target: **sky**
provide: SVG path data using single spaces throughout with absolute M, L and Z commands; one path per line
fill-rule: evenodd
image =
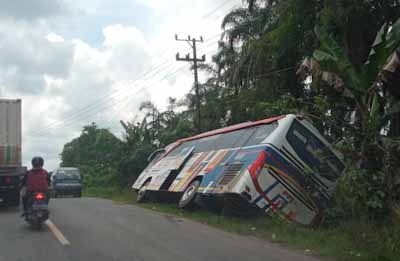
M 0 11 L 0 98 L 22 98 L 22 152 L 24 165 L 29 167 L 30 159 L 37 154 L 45 158 L 45 167 L 51 171 L 60 165 L 60 155 L 64 144 L 79 136 L 83 126 L 94 122 L 103 128 L 107 128 L 120 137 L 123 131 L 118 121 L 132 121 L 141 115 L 138 108 L 143 101 L 151 101 L 162 110 L 166 108 L 168 97 L 181 98 L 192 88 L 193 77 L 188 64 L 175 61 L 175 55 L 178 51 L 183 55 L 191 51 L 188 43 L 175 41 L 175 34 L 182 38 L 203 36 L 204 40 L 198 47 L 199 55 L 206 54 L 208 62 L 216 49 L 221 31 L 221 22 L 225 13 L 242 4 L 241 0 L 89 0 L 15 0 L 3 2 Z M 204 79 L 205 75 L 200 75 L 200 80 Z

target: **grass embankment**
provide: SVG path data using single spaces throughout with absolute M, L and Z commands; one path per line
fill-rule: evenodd
M 308 254 L 326 257 L 334 257 L 335 260 L 384 261 L 396 261 L 400 260 L 400 225 L 386 225 L 378 226 L 359 221 L 349 222 L 333 228 L 324 228 L 312 229 L 303 227 L 275 218 L 264 217 L 243 219 L 244 218 L 227 218 L 204 210 L 188 211 L 184 211 L 177 208 L 175 204 L 145 203 L 147 204 L 140 204 L 141 207 L 197 221 L 206 224 L 231 232 L 258 237 L 273 242 L 295 249 L 301 250 Z M 126 190 L 117 190 L 89 189 L 84 192 L 84 196 L 106 198 L 122 203 L 138 205 L 135 200 L 136 196 L 135 192 Z

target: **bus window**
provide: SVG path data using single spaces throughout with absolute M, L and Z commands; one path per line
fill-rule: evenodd
M 197 140 L 191 140 L 193 141 L 188 141 L 181 144 L 176 148 L 171 151 L 168 155 L 169 156 L 176 156 L 180 154 L 183 150 L 188 149 L 194 146 L 196 147 Z
M 168 156 L 173 156 L 177 155 L 186 148 L 194 146 L 195 148 L 194 154 L 196 153 L 208 151 L 212 151 L 224 149 L 229 149 L 242 146 L 244 141 L 251 137 L 254 132 L 253 128 L 245 128 L 247 129 L 242 129 L 234 131 L 206 137 L 190 141 L 185 142 L 173 150 Z
M 341 162 L 330 149 L 329 147 L 324 144 L 321 140 L 296 120 L 295 120 L 289 130 L 286 137 L 289 143 L 296 152 L 297 155 L 313 170 L 319 174 L 323 177 L 333 182 L 338 178 L 344 168 L 344 166 Z
M 275 121 L 274 123 L 257 126 L 254 127 L 241 129 L 233 131 L 210 136 L 190 141 L 185 142 L 173 150 L 168 156 L 173 156 L 177 155 L 186 148 L 194 146 L 195 148 L 194 153 L 219 150 L 236 148 L 246 146 L 257 145 L 261 143 L 265 138 L 275 130 L 278 125 Z
M 244 141 L 245 141 L 250 137 L 253 132 L 250 128 L 245 128 L 247 129 L 242 129 L 213 136 L 201 139 L 199 141 L 196 148 L 196 152 L 211 151 L 215 150 L 228 149 L 236 148 L 242 146 Z
M 202 138 L 197 140 L 195 151 L 196 153 L 198 152 L 211 151 L 215 150 L 220 147 L 220 138 L 225 134 L 218 134 L 220 135 L 215 135 L 207 137 Z
M 250 139 L 249 138 L 244 146 L 251 146 L 261 144 L 274 130 L 278 127 L 278 123 L 277 122 L 273 122 L 273 123 L 261 125 L 251 128 L 252 129 L 254 134 L 252 135 Z

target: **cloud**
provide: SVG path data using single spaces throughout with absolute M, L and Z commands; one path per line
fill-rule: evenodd
M 63 37 L 54 33 L 49 33 L 46 37 L 47 40 L 52 43 L 58 43 L 62 42 L 61 43 L 65 41 Z
M 148 48 L 147 43 L 142 32 L 135 27 L 124 26 L 119 24 L 117 25 L 107 26 L 103 31 L 105 38 L 103 45 L 107 56 L 108 56 L 108 66 L 114 79 L 123 80 L 131 80 L 133 76 L 139 74 L 143 67 L 149 64 L 151 57 L 151 50 Z
M 55 167 L 54 163 L 59 162 L 58 155 L 62 150 L 64 144 L 79 135 L 82 126 L 95 122 L 101 127 L 109 128 L 116 134 L 122 131 L 118 120 L 125 120 L 132 119 L 136 113 L 141 102 L 152 98 L 143 86 L 134 81 L 149 63 L 149 51 L 142 33 L 136 27 L 119 25 L 111 25 L 103 29 L 104 40 L 101 46 L 96 48 L 79 39 L 67 41 L 57 34 L 49 34 L 44 38 L 48 43 L 72 46 L 72 59 L 67 77 L 60 77 L 56 74 L 38 72 L 37 76 L 42 76 L 44 87 L 40 96 L 26 92 L 22 95 L 23 105 L 24 147 L 24 162 L 28 162 L 33 155 L 41 155 L 50 160 L 51 168 Z M 58 60 L 67 58 L 58 55 Z M 8 93 L 15 93 L 15 90 L 8 90 Z
M 70 43 L 49 41 L 42 31 L 33 29 L 24 24 L 11 22 L 4 22 L 0 24 L 0 86 L 4 89 L 12 90 L 16 93 L 21 93 L 38 94 L 42 93 L 45 87 L 45 74 L 56 78 L 64 78 L 68 77 L 70 67 L 71 67 L 73 56 L 73 47 Z
M 62 14 L 68 13 L 69 9 L 65 2 L 61 0 L 8 0 L 6 1 L 2 1 L 0 11 L 0 17 L 5 18 L 9 18 L 19 20 L 35 20 L 41 18 L 45 18 Z
M 51 0 L 26 1 L 28 6 L 36 4 L 42 7 L 29 7 L 35 10 L 14 10 L 23 0 L 19 0 L 5 7 L 8 11 L 0 10 L 0 92 L 2 96 L 13 98 L 21 98 L 23 102 L 23 154 L 24 162 L 29 165 L 30 158 L 35 155 L 41 155 L 45 157 L 49 169 L 56 168 L 63 145 L 79 135 L 83 126 L 95 122 L 101 127 L 110 128 L 116 135 L 122 132 L 119 120 L 129 121 L 141 113 L 137 110 L 141 102 L 151 99 L 160 109 L 165 109 L 168 97 L 182 98 L 193 86 L 193 76 L 187 63 L 179 63 L 174 60 L 176 52 L 186 53 L 191 50 L 186 43 L 174 41 L 175 32 L 183 36 L 190 34 L 195 37 L 202 35 L 206 39 L 220 32 L 220 24 L 215 18 L 203 19 L 204 15 L 225 1 L 203 0 L 190 1 L 178 0 L 165 1 L 157 0 L 120 0 L 108 3 L 98 0 L 79 1 L 75 0 L 67 1 L 71 8 L 82 10 L 81 16 L 67 13 L 68 9 L 63 2 Z M 208 53 L 216 48 L 218 37 L 199 45 L 199 54 Z M 65 14 L 56 19 L 48 18 Z M 241 0 L 232 0 L 232 4 Z M 220 8 L 215 14 L 222 12 Z

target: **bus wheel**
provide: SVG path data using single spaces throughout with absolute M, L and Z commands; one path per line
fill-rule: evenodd
M 184 209 L 191 209 L 195 207 L 196 206 L 195 199 L 197 192 L 200 186 L 200 180 L 194 180 L 185 190 L 180 199 L 178 205 L 179 208 Z
M 143 203 L 147 201 L 148 200 L 148 196 L 147 187 L 150 182 L 150 180 L 149 180 L 145 182 L 139 190 L 137 194 L 137 198 L 136 199 L 138 203 Z

